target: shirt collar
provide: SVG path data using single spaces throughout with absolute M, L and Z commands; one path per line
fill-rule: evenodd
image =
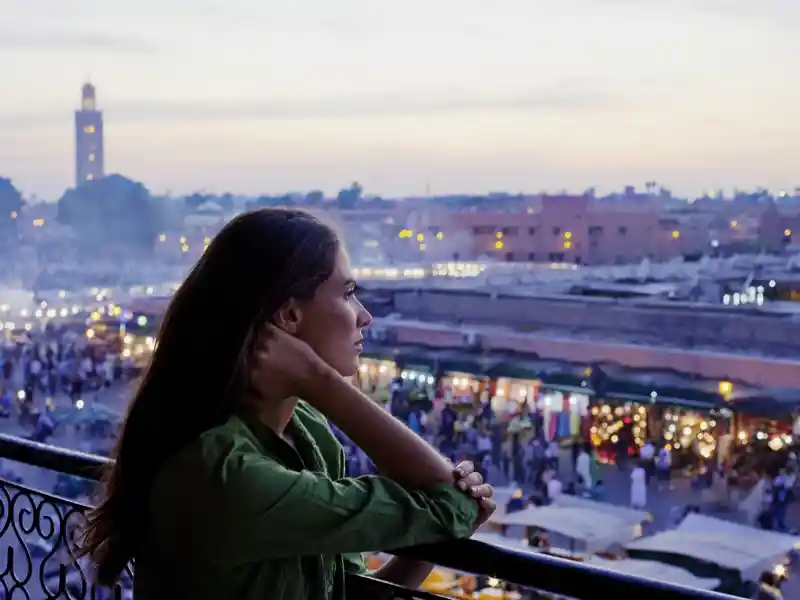
M 296 406 L 291 416 L 290 425 L 294 438 L 295 448 L 288 443 L 272 429 L 259 420 L 251 411 L 240 411 L 237 416 L 256 439 L 261 446 L 265 454 L 276 456 L 288 464 L 300 461 L 300 467 L 314 471 L 325 472 L 324 460 L 318 445 L 301 418 L 299 410 Z

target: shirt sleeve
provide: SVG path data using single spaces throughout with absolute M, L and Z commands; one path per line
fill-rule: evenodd
M 407 490 L 392 480 L 379 476 L 372 476 L 334 480 L 319 472 L 289 470 L 270 458 L 250 453 L 228 458 L 221 468 L 222 476 L 196 485 L 181 484 L 192 497 L 179 516 L 176 510 L 171 512 L 180 519 L 192 519 L 204 534 L 198 541 L 207 544 L 216 557 L 237 564 L 261 560 L 321 554 L 334 555 L 394 549 L 470 535 L 478 513 L 477 503 L 453 485 L 437 484 L 418 490 Z
M 344 566 L 345 573 L 360 575 L 366 574 L 368 570 L 362 553 L 358 552 L 359 553 L 347 553 L 342 555 Z

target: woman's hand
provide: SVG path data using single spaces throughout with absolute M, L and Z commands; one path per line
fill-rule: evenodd
M 496 509 L 496 504 L 492 498 L 493 494 L 493 487 L 489 484 L 483 482 L 482 474 L 475 470 L 473 462 L 467 461 L 463 461 L 457 465 L 454 470 L 455 484 L 459 489 L 473 497 L 479 503 L 479 511 L 478 518 L 475 525 L 475 530 L 487 522 Z
M 301 397 L 308 400 L 319 390 L 325 377 L 330 375 L 333 371 L 316 353 L 307 343 L 268 323 L 260 333 L 250 364 L 250 374 L 251 380 L 256 389 L 278 389 L 289 395 Z

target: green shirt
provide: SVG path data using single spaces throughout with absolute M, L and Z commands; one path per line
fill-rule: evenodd
M 365 573 L 361 552 L 387 550 L 469 536 L 477 515 L 477 503 L 451 485 L 439 484 L 417 490 L 408 490 L 388 478 L 377 476 L 344 478 L 344 453 L 323 415 L 301 400 L 292 415 L 295 448 L 257 421 L 244 415 L 232 417 L 227 423 L 206 432 L 170 459 L 156 476 L 151 497 L 148 541 L 135 560 L 135 591 L 137 600 L 229 600 L 303 599 L 344 600 L 344 572 Z

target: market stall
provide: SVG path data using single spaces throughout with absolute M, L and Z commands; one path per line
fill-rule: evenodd
M 547 387 L 543 387 L 540 392 L 536 404 L 541 416 L 545 439 L 587 438 L 590 426 L 589 409 L 590 395 L 577 391 L 566 391 Z
M 482 402 L 489 400 L 491 394 L 489 378 L 464 371 L 451 371 L 445 373 L 441 379 L 441 391 L 444 401 L 457 408 L 463 407 L 470 410 Z
M 722 581 L 722 591 L 739 594 L 747 583 L 757 582 L 764 572 L 785 573 L 789 554 L 797 545 L 799 539 L 791 536 L 727 522 L 700 515 L 689 515 L 676 529 L 660 533 L 630 542 L 625 546 L 630 556 L 663 562 L 698 572 L 709 573 L 715 567 Z
M 624 521 L 626 525 L 634 528 L 633 534 L 638 538 L 641 534 L 641 525 L 652 522 L 653 518 L 649 512 L 630 508 L 609 503 L 566 494 L 562 494 L 553 502 L 553 506 L 568 508 L 577 508 L 594 512 L 599 516 L 607 515 Z M 635 530 L 638 526 L 639 530 Z
M 590 408 L 590 433 L 589 438 L 592 444 L 596 448 L 603 462 L 613 462 L 616 456 L 622 453 L 630 457 L 638 454 L 638 449 L 648 437 L 648 407 L 639 403 L 614 399 L 599 399 L 597 403 Z
M 496 378 L 496 383 L 494 387 L 494 393 L 490 401 L 493 412 L 498 415 L 514 415 L 519 413 L 523 407 L 534 410 L 536 400 L 539 394 L 540 383 L 533 379 L 518 379 L 506 377 Z
M 574 554 L 574 549 L 577 543 L 583 547 L 586 553 L 594 553 L 607 550 L 613 546 L 623 544 L 633 539 L 640 534 L 641 528 L 632 526 L 627 519 L 608 513 L 603 513 L 587 508 L 579 508 L 550 505 L 541 507 L 530 506 L 520 511 L 491 517 L 490 522 L 505 529 L 516 526 L 526 528 L 526 540 L 531 537 L 531 530 L 545 531 L 566 538 L 570 547 L 568 555 Z
M 690 513 L 681 522 L 675 531 L 691 534 L 708 535 L 717 539 L 729 539 L 732 544 L 739 544 L 746 539 L 749 546 L 767 554 L 771 559 L 771 564 L 781 564 L 788 553 L 795 550 L 800 550 L 800 537 L 779 532 L 760 529 L 696 513 Z
M 359 368 L 354 379 L 358 386 L 362 391 L 381 403 L 386 403 L 389 399 L 389 390 L 392 380 L 397 376 L 399 371 L 396 362 L 389 360 L 362 356 L 359 360 Z

